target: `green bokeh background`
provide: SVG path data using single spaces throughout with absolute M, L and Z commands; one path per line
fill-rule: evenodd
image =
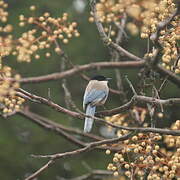
M 66 140 L 62 137 L 43 129 L 29 120 L 19 115 L 15 115 L 6 119 L 0 117 L 0 180 L 18 180 L 22 179 L 42 166 L 45 160 L 32 158 L 29 156 L 32 154 L 52 154 L 58 152 L 70 151 L 77 148 L 76 146 Z M 61 16 L 63 12 L 68 12 L 71 20 L 77 21 L 79 25 L 78 28 L 81 35 L 79 38 L 73 38 L 68 45 L 62 47 L 68 55 L 70 60 L 75 64 L 86 64 L 90 62 L 101 61 L 108 61 L 110 58 L 107 48 L 101 42 L 95 25 L 88 22 L 90 8 L 86 0 L 84 0 L 86 6 L 83 12 L 79 12 L 75 9 L 73 3 L 76 1 L 70 0 L 41 0 L 37 1 L 27 0 L 5 0 L 9 5 L 9 23 L 14 24 L 14 30 L 13 34 L 17 39 L 23 31 L 28 29 L 18 27 L 18 18 L 21 13 L 28 17 L 31 13 L 28 8 L 33 4 L 37 6 L 37 15 L 47 11 L 50 12 L 52 17 L 56 17 Z M 38 179 L 43 180 L 55 180 L 59 177 L 71 178 L 82 174 L 88 172 L 84 165 L 86 162 L 92 169 L 105 169 L 107 164 L 111 160 L 102 152 L 94 151 L 89 153 L 85 153 L 74 157 L 63 159 L 57 162 L 40 176 Z M 49 59 L 42 55 L 41 59 L 37 60 L 33 59 L 31 63 L 17 63 L 15 57 L 7 57 L 3 62 L 9 65 L 24 77 L 43 75 L 54 72 L 60 71 L 60 64 L 61 60 L 59 56 L 54 53 Z M 48 96 L 48 88 L 50 88 L 52 101 L 65 106 L 64 99 L 64 93 L 61 84 L 61 80 L 46 83 L 23 85 L 23 88 L 28 91 L 47 98 Z M 43 105 L 27 102 L 25 104 L 30 106 L 30 110 L 41 115 L 46 117 L 51 120 L 69 126 L 73 126 L 83 129 L 83 121 L 76 119 L 70 120 L 67 116 L 57 112 Z M 74 101 L 81 110 L 82 108 L 82 100 L 84 89 L 87 83 L 77 75 L 67 79 L 68 86 L 71 91 Z M 131 36 L 123 45 L 127 49 L 139 56 L 142 56 L 146 50 L 146 41 Z M 175 107 L 166 111 L 164 120 L 160 120 L 159 126 L 168 127 L 172 122 L 180 117 L 179 111 L 179 107 Z M 168 83 L 162 94 L 163 98 L 180 96 L 179 90 L 175 85 Z M 122 103 L 117 95 L 110 94 L 110 97 L 106 104 L 107 109 L 121 105 Z M 138 78 L 135 70 L 121 70 L 123 77 L 127 73 L 129 78 L 133 83 L 136 89 Z M 99 72 L 108 76 L 113 77 L 113 81 L 111 82 L 110 86 L 116 89 L 114 71 L 110 69 L 108 70 L 99 70 Z M 132 94 L 127 84 L 123 79 L 124 85 L 130 99 Z M 97 71 L 90 71 L 85 74 L 90 76 Z M 98 133 L 99 124 L 92 131 Z

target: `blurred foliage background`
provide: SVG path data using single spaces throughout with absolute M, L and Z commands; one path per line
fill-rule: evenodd
M 0 179 L 5 180 L 18 179 L 22 179 L 27 175 L 35 171 L 43 165 L 44 160 L 31 158 L 30 154 L 52 154 L 58 152 L 70 151 L 76 148 L 73 144 L 67 141 L 62 137 L 43 129 L 29 120 L 19 115 L 15 115 L 6 119 L 1 117 L 0 118 L 1 125 L 0 130 Z M 71 20 L 78 22 L 78 29 L 81 34 L 79 38 L 73 38 L 68 45 L 62 47 L 74 64 L 86 64 L 90 62 L 101 61 L 109 61 L 110 57 L 108 50 L 103 44 L 100 39 L 95 25 L 88 22 L 90 11 L 90 7 L 86 0 L 52 0 L 54 1 L 44 0 L 35 1 L 27 0 L 5 0 L 9 5 L 9 21 L 14 27 L 14 36 L 18 38 L 22 32 L 27 31 L 26 27 L 19 27 L 18 24 L 19 15 L 23 13 L 26 17 L 30 15 L 29 7 L 34 4 L 37 8 L 36 12 L 38 15 L 46 12 L 50 12 L 52 17 L 56 17 L 60 16 L 66 11 L 69 15 Z M 37 179 L 52 180 L 62 177 L 69 178 L 77 176 L 87 172 L 88 170 L 84 165 L 85 162 L 93 169 L 105 169 L 109 160 L 109 156 L 107 157 L 104 152 L 93 151 L 93 152 L 82 154 L 75 157 L 60 160 Z M 60 71 L 60 57 L 55 53 L 49 59 L 44 56 L 37 60 L 33 59 L 31 63 L 17 63 L 14 56 L 9 56 L 5 59 L 4 63 L 10 66 L 23 77 L 36 76 Z M 51 100 L 65 107 L 64 98 L 64 93 L 61 84 L 61 80 L 46 83 L 34 84 L 29 84 L 23 85 L 23 88 L 30 92 L 48 98 L 48 88 L 50 88 L 51 96 Z M 57 112 L 43 105 L 27 102 L 31 111 L 44 116 L 53 121 L 69 126 L 73 126 L 83 129 L 83 122 L 77 119 L 70 120 L 67 116 Z M 67 78 L 67 83 L 72 95 L 74 101 L 81 110 L 82 108 L 82 99 L 85 87 L 87 82 L 77 75 Z M 141 57 L 146 51 L 147 40 L 143 40 L 138 37 L 132 37 L 128 34 L 129 38 L 123 42 L 123 47 L 133 53 Z M 167 110 L 164 116 L 163 120 L 159 120 L 158 126 L 163 127 L 169 127 L 169 125 L 180 117 L 180 113 L 177 106 L 170 110 L 172 111 Z M 179 90 L 175 85 L 168 83 L 162 93 L 162 98 L 175 97 L 180 97 Z M 118 95 L 111 94 L 106 104 L 107 109 L 119 106 L 122 104 Z M 129 79 L 132 81 L 135 88 L 138 81 L 137 70 L 121 70 L 123 77 L 127 74 Z M 113 78 L 110 86 L 116 89 L 114 70 L 99 70 L 98 73 L 107 75 Z M 131 91 L 123 78 L 123 82 L 129 98 L 132 96 Z M 97 74 L 96 70 L 85 73 L 89 76 Z M 93 129 L 94 133 L 98 133 L 99 125 L 98 123 Z

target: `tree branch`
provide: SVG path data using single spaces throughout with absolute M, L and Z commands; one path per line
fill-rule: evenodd
M 32 101 L 37 103 L 41 103 L 46 105 L 54 109 L 59 112 L 70 115 L 72 117 L 76 118 L 83 119 L 84 116 L 82 114 L 72 111 L 69 110 L 63 107 L 62 107 L 55 103 L 50 100 L 47 99 L 36 95 L 30 93 L 20 88 L 19 88 L 17 93 L 15 94 L 19 95 L 19 96 Z
M 180 87 L 180 77 L 175 74 L 172 72 L 168 70 L 167 70 L 160 65 L 156 65 L 158 66 L 155 66 L 156 71 L 163 77 L 167 77 L 168 81 L 169 80 L 179 87 Z
M 47 163 L 34 173 L 26 178 L 24 179 L 27 180 L 32 180 L 36 178 L 39 174 L 48 168 L 50 167 L 48 166 L 51 166 L 54 162 L 54 160 L 49 160 Z
M 48 120 L 47 119 L 33 113 L 26 110 L 22 110 L 24 111 L 19 111 L 18 114 L 22 115 L 27 118 L 31 120 L 40 126 L 44 128 L 52 131 L 62 136 L 69 141 L 81 147 L 83 147 L 87 144 L 86 143 L 78 139 L 71 135 L 70 134 L 70 133 L 65 132 L 64 129 L 68 130 L 69 132 L 73 132 L 73 130 L 71 129 L 69 129 L 65 127 L 65 128 L 61 125 Z M 79 131 L 75 131 L 77 134 L 78 132 Z M 84 133 L 78 133 L 81 134 L 81 135 Z M 85 137 L 85 134 L 84 135 Z
M 135 95 L 133 97 L 129 102 L 122 106 L 118 108 L 113 109 L 109 111 L 100 112 L 96 113 L 102 115 L 107 115 L 108 113 L 112 115 L 119 113 L 127 108 L 130 108 L 133 104 L 133 103 L 137 101 L 138 102 L 152 103 L 158 105 L 164 105 L 169 106 L 177 104 L 180 104 L 180 98 L 172 98 L 165 100 L 150 97 Z M 31 94 L 21 89 L 19 90 L 22 92 L 17 92 L 20 96 L 30 100 L 34 101 L 38 103 L 42 103 L 56 110 L 65 114 L 67 114 L 72 117 L 80 119 L 84 119 L 86 116 L 83 114 L 78 113 L 73 111 L 71 111 L 62 107 L 57 104 L 42 97 Z M 180 135 L 180 130 L 175 131 L 175 130 L 162 129 L 158 128 L 149 128 L 131 127 L 119 126 L 108 122 L 96 117 L 91 117 L 98 121 L 102 123 L 106 124 L 115 128 L 129 130 L 129 131 L 133 131 L 137 130 L 141 132 L 151 132 L 163 134 L 176 135 Z
M 105 139 L 101 137 L 93 134 L 88 133 L 84 133 L 81 131 L 77 129 L 73 128 L 66 127 L 58 123 L 48 120 L 48 119 L 30 111 L 25 109 L 20 111 L 17 113 L 29 119 L 33 122 L 46 129 L 54 132 L 62 136 L 71 142 L 79 146 L 84 147 L 85 147 L 87 143 L 80 140 L 69 134 L 72 133 L 76 134 L 80 136 L 87 137 L 94 140 L 101 140 Z M 112 151 L 118 151 L 119 149 L 120 148 L 112 147 L 106 146 L 108 147 L 102 147 L 99 149 L 109 149 Z
M 19 82 L 24 83 L 36 83 L 43 82 L 51 80 L 55 80 L 60 79 L 71 76 L 82 71 L 93 70 L 91 69 L 109 68 L 139 68 L 143 66 L 144 66 L 145 61 L 143 60 L 136 62 L 129 61 L 121 62 L 100 62 L 87 64 L 79 66 L 75 66 L 74 68 L 61 72 L 54 73 L 37 77 L 33 77 L 23 78 L 19 80 Z
M 70 157 L 76 155 L 78 155 L 85 152 L 91 151 L 97 147 L 102 145 L 111 144 L 121 141 L 125 140 L 133 136 L 134 135 L 134 131 L 133 133 L 129 133 L 121 137 L 110 139 L 103 140 L 94 142 L 87 144 L 87 146 L 83 148 L 77 149 L 76 150 L 63 153 L 59 153 L 51 155 L 36 155 L 38 156 L 33 155 L 33 157 L 44 158 L 50 158 L 50 160 L 42 167 L 30 176 L 24 179 L 27 180 L 31 180 L 38 176 L 41 173 L 51 166 L 55 161 L 56 160 L 63 158 Z

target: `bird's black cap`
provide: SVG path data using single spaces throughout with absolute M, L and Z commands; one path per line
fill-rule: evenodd
M 107 81 L 111 79 L 112 78 L 106 78 L 105 76 L 99 75 L 97 75 L 91 78 L 91 80 L 105 81 Z

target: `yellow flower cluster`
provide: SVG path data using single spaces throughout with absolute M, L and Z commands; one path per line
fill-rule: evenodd
M 24 99 L 20 97 L 16 96 L 16 89 L 19 88 L 19 83 L 17 82 L 20 78 L 20 75 L 16 74 L 14 77 L 15 81 L 12 82 L 10 79 L 12 76 L 12 71 L 10 67 L 6 66 L 5 66 L 1 69 L 0 70 L 0 101 L 1 109 L 3 113 L 10 113 L 14 111 L 15 110 L 19 110 L 20 106 L 24 101 Z
M 158 146 L 158 141 L 162 139 L 162 136 L 158 134 L 151 133 L 147 134 L 139 133 L 130 139 L 129 139 L 122 142 L 121 143 L 122 150 L 114 154 L 113 158 L 113 162 L 108 164 L 107 169 L 111 171 L 113 171 L 114 176 L 119 176 L 119 174 L 123 174 L 129 178 L 133 177 L 139 179 L 143 179 L 145 175 L 147 169 L 148 177 L 147 175 L 147 180 L 154 180 L 152 179 L 161 180 L 170 180 L 176 177 L 177 178 L 178 173 L 180 169 L 180 148 L 174 153 L 169 152 L 165 152 L 165 150 L 160 148 L 159 144 Z M 106 150 L 106 154 L 110 154 L 110 150 Z
M 54 51 L 57 53 L 61 53 L 61 48 L 56 44 L 59 40 L 65 44 L 67 44 L 72 37 L 79 37 L 80 35 L 77 29 L 77 23 L 75 22 L 68 22 L 68 14 L 64 13 L 62 17 L 55 18 L 51 17 L 50 13 L 46 12 L 42 16 L 38 17 L 25 17 L 24 15 L 20 15 L 19 18 L 20 21 L 19 26 L 23 27 L 24 26 L 29 24 L 31 25 L 35 25 L 35 28 L 30 30 L 29 31 L 22 34 L 18 41 L 18 45 L 13 53 L 15 55 L 17 55 L 17 60 L 19 61 L 23 61 L 30 62 L 32 58 L 33 55 L 35 59 L 40 59 L 40 55 L 36 53 L 38 52 L 36 51 L 44 49 L 49 49 L 54 43 Z M 46 52 L 46 57 L 50 57 L 51 53 L 50 52 Z M 29 10 L 36 10 L 35 6 L 31 6 Z
M 99 19 L 103 24 L 105 32 L 107 32 L 111 37 L 116 35 L 119 28 L 118 24 L 119 25 L 124 15 L 125 14 L 129 16 L 126 26 L 127 30 L 133 35 L 137 35 L 140 31 L 141 38 L 149 38 L 153 33 L 157 32 L 159 24 L 161 24 L 167 19 L 172 16 L 176 9 L 176 5 L 173 0 L 139 0 L 141 1 L 133 0 L 99 0 L 96 6 L 97 15 Z M 177 43 L 180 39 L 179 19 L 179 15 L 176 15 L 169 26 L 164 27 L 158 35 L 157 39 L 161 45 L 163 49 L 162 61 L 162 65 L 167 69 L 172 71 L 179 75 L 180 71 L 180 63 L 178 60 L 178 45 Z M 89 19 L 90 23 L 94 21 L 93 15 Z M 150 58 L 153 53 L 149 53 Z
M 177 136 L 167 135 L 165 136 L 164 137 L 164 141 L 167 145 L 169 147 L 176 147 L 180 148 L 180 136 Z M 171 129 L 174 130 L 180 130 L 180 120 L 177 120 L 173 125 L 172 123 Z

